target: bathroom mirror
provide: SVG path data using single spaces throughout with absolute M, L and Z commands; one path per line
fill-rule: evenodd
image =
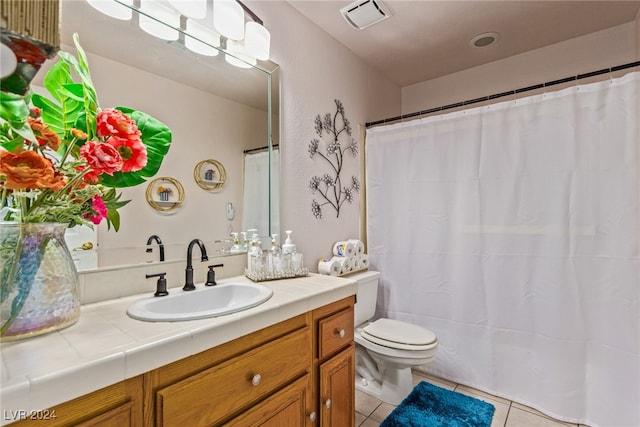
M 226 62 L 224 51 L 213 57 L 197 54 L 186 48 L 187 35 L 180 32 L 178 40 L 168 41 L 149 35 L 138 26 L 138 13 L 134 10 L 132 20 L 118 20 L 100 13 L 83 0 L 61 0 L 61 50 L 75 52 L 71 35 L 78 33 L 81 46 L 87 53 L 93 81 L 102 108 L 122 105 L 146 112 L 169 126 L 173 134 L 172 146 L 157 176 L 172 176 L 184 184 L 185 197 L 178 212 L 172 215 L 162 215 L 150 208 L 145 199 L 145 190 L 150 180 L 136 187 L 122 189 L 123 199 L 132 201 L 121 210 L 121 229 L 117 233 L 101 225 L 97 230 L 97 268 L 154 261 L 157 257 L 157 250 L 150 254 L 145 251 L 147 238 L 154 234 L 160 236 L 165 248 L 166 260 L 186 259 L 186 246 L 192 238 L 204 240 L 210 255 L 219 255 L 223 245 L 218 241 L 230 238 L 230 232 L 243 232 L 243 210 L 257 212 L 268 221 L 259 234 L 267 236 L 277 230 L 278 207 L 272 200 L 270 184 L 279 173 L 271 160 L 255 184 L 244 179 L 244 152 L 266 152 L 270 160 L 275 154 L 271 147 L 278 144 L 279 78 L 278 65 L 270 61 L 259 61 L 255 66 L 239 67 Z M 214 192 L 204 192 L 193 179 L 194 167 L 203 159 L 215 158 L 225 165 L 227 177 L 224 187 Z M 263 198 L 244 198 L 244 187 L 254 185 L 261 185 L 259 192 L 269 194 Z M 226 213 L 229 202 L 235 207 L 235 215 L 229 220 Z M 38 76 L 41 80 L 47 70 L 43 69 Z M 75 236 L 82 243 L 84 236 Z M 256 207 L 249 204 L 262 203 Z

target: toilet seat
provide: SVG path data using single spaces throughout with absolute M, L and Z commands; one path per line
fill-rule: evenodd
M 381 318 L 367 325 L 360 330 L 361 336 L 365 339 L 373 343 L 387 347 L 403 350 L 417 351 L 424 350 L 431 350 L 437 343 L 437 337 L 432 331 L 415 325 L 392 319 Z

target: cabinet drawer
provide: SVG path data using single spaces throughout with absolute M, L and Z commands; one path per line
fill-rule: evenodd
M 354 337 L 354 315 L 353 308 L 350 308 L 336 313 L 318 322 L 319 339 L 318 348 L 318 357 L 322 359 L 327 356 L 346 346 L 352 342 Z
M 305 328 L 254 349 L 241 356 L 208 369 L 158 391 L 156 395 L 156 405 L 158 425 L 171 426 L 191 426 L 210 425 L 221 421 L 247 405 L 254 402 L 309 370 L 311 365 L 310 351 L 311 345 L 310 329 Z
M 306 421 L 306 400 L 311 388 L 310 375 L 308 374 L 261 402 L 224 425 L 226 427 L 244 427 L 248 426 L 263 427 L 297 427 L 304 426 Z

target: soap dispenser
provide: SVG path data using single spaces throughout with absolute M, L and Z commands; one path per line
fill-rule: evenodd
M 262 274 L 262 266 L 261 264 L 262 250 L 260 247 L 260 242 L 257 234 L 253 234 L 250 247 L 247 254 L 247 268 L 249 272 L 254 275 Z
M 282 263 L 282 251 L 278 242 L 277 234 L 272 234 L 271 247 L 269 254 L 269 269 L 272 276 L 278 277 L 282 274 L 283 270 Z
M 231 253 L 237 253 L 242 252 L 242 246 L 241 246 L 239 237 L 237 232 L 233 232 L 231 233 L 233 240 L 233 245 L 230 250 Z
M 278 235 L 276 234 L 272 234 L 271 237 L 272 237 L 271 242 L 272 246 L 271 247 L 270 252 L 275 255 L 275 254 L 279 255 L 282 252 L 279 244 L 277 238 Z
M 285 242 L 282 246 L 282 253 L 285 254 L 291 254 L 296 252 L 296 246 L 292 241 L 291 236 L 292 232 L 291 230 L 287 230 L 285 231 L 287 235 Z
M 241 239 L 241 241 L 240 242 L 242 251 L 248 251 L 249 247 L 249 242 L 247 238 L 247 232 L 243 231 L 240 233 Z

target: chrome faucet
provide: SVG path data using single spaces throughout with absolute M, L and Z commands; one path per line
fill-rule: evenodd
M 185 272 L 185 284 L 183 287 L 183 291 L 191 291 L 196 289 L 193 283 L 192 251 L 195 244 L 199 246 L 201 253 L 201 262 L 208 261 L 208 258 L 205 247 L 202 241 L 198 239 L 194 239 L 188 244 L 187 257 L 187 266 Z
M 153 250 L 153 248 L 149 246 L 151 245 L 153 241 L 157 242 L 157 243 L 159 247 L 159 252 L 160 262 L 165 262 L 164 246 L 161 241 L 160 237 L 154 234 L 149 237 L 146 244 L 148 246 L 146 250 L 147 253 L 151 253 Z

